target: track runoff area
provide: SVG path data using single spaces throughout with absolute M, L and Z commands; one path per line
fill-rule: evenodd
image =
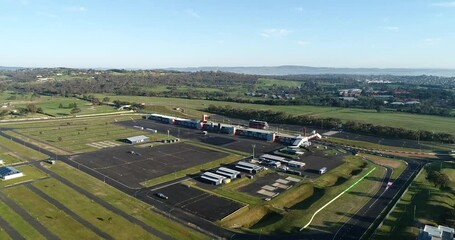
M 316 215 L 325 208 L 351 189 L 356 185 L 362 181 L 366 177 L 373 172 L 376 168 L 375 166 L 373 169 L 372 169 L 368 172 L 361 178 L 357 180 L 357 181 L 347 188 L 342 192 L 327 203 L 316 211 L 312 216 L 308 223 L 299 230 L 301 231 L 308 227 L 311 223 Z

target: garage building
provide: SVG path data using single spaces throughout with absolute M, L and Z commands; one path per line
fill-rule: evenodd
M 24 176 L 24 174 L 20 171 L 13 167 L 7 166 L 5 167 L 0 167 L 0 178 L 4 179 L 2 180 L 7 180 Z
M 140 136 L 136 136 L 130 137 L 125 139 L 126 142 L 132 144 L 142 143 L 148 141 L 149 137 L 142 135 L 138 135 Z
M 240 173 L 241 172 L 237 171 L 228 168 L 222 167 L 220 167 L 216 172 L 217 174 L 228 177 L 228 178 L 233 179 L 237 178 Z

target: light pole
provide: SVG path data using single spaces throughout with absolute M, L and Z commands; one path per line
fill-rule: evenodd
M 252 144 L 252 151 L 253 149 L 252 154 L 254 160 L 255 157 L 255 149 L 256 145 L 254 144 Z
M 170 139 L 170 130 L 169 129 L 167 130 L 168 140 Z

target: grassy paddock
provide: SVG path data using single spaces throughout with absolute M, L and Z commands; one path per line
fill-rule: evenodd
M 34 228 L 30 225 L 19 215 L 14 211 L 7 206 L 6 204 L 1 201 L 0 202 L 0 213 L 3 219 L 9 223 L 20 235 L 25 237 L 29 239 L 39 240 L 40 239 L 44 240 L 45 238 Z M 4 239 L 1 236 L 0 237 L 0 239 Z
M 48 158 L 48 156 L 44 154 L 29 148 L 10 140 L 3 137 L 0 137 L 0 143 L 3 147 L 15 152 L 21 155 L 26 156 L 31 159 L 34 160 L 43 160 Z
M 153 134 L 148 132 L 112 124 L 113 120 L 105 121 L 94 119 L 83 119 L 85 120 L 63 121 L 58 123 L 52 122 L 45 125 L 36 126 L 25 128 L 16 129 L 17 132 L 33 139 L 39 139 L 39 141 L 45 144 L 51 145 L 69 152 L 87 152 L 97 150 L 97 148 L 87 145 L 95 142 L 108 141 L 114 142 L 121 145 L 126 144 L 117 140 L 136 135 L 145 135 L 149 137 L 151 141 L 163 138 L 164 135 L 160 134 Z
M 54 179 L 47 179 L 45 180 L 33 183 L 36 187 L 61 203 L 81 217 L 99 229 L 116 238 L 123 239 L 157 239 L 156 237 L 150 234 L 142 228 L 132 223 L 120 216 L 106 209 L 100 205 L 94 202 L 90 199 L 82 195 L 58 181 Z
M 209 239 L 205 235 L 170 220 L 154 212 L 150 206 L 137 199 L 127 195 L 95 178 L 92 177 L 72 167 L 62 163 L 58 163 L 58 164 L 50 166 L 50 170 L 51 170 L 75 184 L 83 188 L 110 204 L 150 226 L 155 228 L 162 232 L 167 234 L 176 239 Z
M 9 188 L 3 190 L 11 200 L 17 202 L 19 206 L 25 210 L 44 226 L 60 238 L 65 239 L 95 239 L 99 238 L 97 235 L 69 216 L 25 187 L 26 186 L 17 186 L 19 187 Z

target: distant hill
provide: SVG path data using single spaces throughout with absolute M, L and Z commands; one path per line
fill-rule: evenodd
M 166 70 L 186 71 L 190 72 L 201 71 L 220 71 L 246 74 L 269 75 L 285 75 L 308 74 L 346 74 L 369 75 L 408 75 L 412 76 L 421 75 L 428 75 L 448 77 L 455 77 L 455 69 L 445 69 L 417 68 L 414 69 L 410 68 L 340 68 L 318 67 L 299 66 L 288 65 L 284 66 L 260 67 L 205 67 L 183 68 L 169 68 Z
M 20 67 L 10 67 L 0 66 L 0 70 L 12 70 L 23 69 Z

